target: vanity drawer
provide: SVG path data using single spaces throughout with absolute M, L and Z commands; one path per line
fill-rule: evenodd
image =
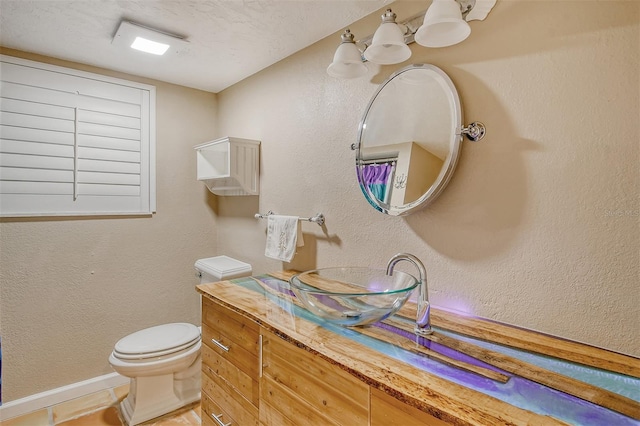
M 235 312 L 208 299 L 203 297 L 202 323 L 210 328 L 210 337 L 204 342 L 212 346 L 217 346 L 211 342 L 211 338 L 215 339 L 227 346 L 229 346 L 223 342 L 232 343 L 257 357 L 258 353 L 259 325 Z
M 367 425 L 369 417 L 369 386 L 343 370 L 339 369 L 324 359 L 296 346 L 269 332 L 263 332 L 263 373 L 260 390 L 260 422 L 266 425 L 327 425 L 332 424 L 350 426 Z
M 255 347 L 250 351 L 236 342 L 238 340 L 228 337 L 227 333 L 212 329 L 206 325 L 202 326 L 202 342 L 214 353 L 218 355 L 217 360 L 222 359 L 234 366 L 252 379 L 257 381 L 259 373 L 259 358 L 258 351 L 259 337 L 256 338 Z M 214 359 L 212 355 L 211 359 Z
M 406 426 L 445 426 L 449 424 L 418 409 L 400 401 L 375 388 L 371 388 L 371 421 L 370 426 L 385 426 L 394 424 Z
M 216 423 L 213 419 L 212 414 L 217 416 L 222 413 L 223 424 L 257 426 L 258 424 L 258 408 L 245 399 L 241 394 L 218 376 L 211 376 L 208 372 L 203 372 L 202 377 L 202 396 L 201 409 L 204 413 L 201 417 L 207 417 Z
M 213 401 L 207 396 L 203 393 L 201 401 L 201 421 L 203 426 L 220 426 L 220 423 L 231 426 L 239 424 L 233 420 Z
M 251 403 L 257 407 L 259 403 L 259 383 L 257 377 L 247 373 L 248 368 L 240 368 L 225 357 L 207 345 L 202 345 L 201 350 L 203 372 L 213 377 L 219 377 L 245 397 Z M 258 370 L 258 358 L 251 357 L 247 362 L 255 365 L 255 369 Z M 232 352 L 229 356 L 235 356 Z M 250 370 L 254 370 L 253 366 Z

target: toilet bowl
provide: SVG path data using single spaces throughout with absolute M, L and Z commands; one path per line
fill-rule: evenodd
M 120 411 L 128 425 L 133 426 L 200 400 L 201 374 L 201 335 L 200 328 L 188 323 L 173 323 L 155 326 L 135 332 L 119 340 L 115 345 L 109 359 L 112 368 L 121 375 L 130 378 L 129 394 L 120 404 Z M 201 284 L 250 275 L 252 270 L 250 265 L 225 256 L 219 256 L 198 260 L 195 265 Z
M 122 415 L 129 425 L 135 425 L 200 400 L 200 351 L 201 341 L 199 328 L 192 324 L 182 323 L 171 323 L 157 326 L 138 331 L 125 337 L 117 342 L 109 358 L 112 368 L 120 374 L 131 379 L 129 393 L 120 405 Z

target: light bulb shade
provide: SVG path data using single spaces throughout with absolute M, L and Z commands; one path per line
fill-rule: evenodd
M 384 65 L 395 64 L 405 61 L 411 56 L 411 50 L 405 43 L 403 31 L 395 22 L 383 22 L 374 34 L 371 45 L 364 52 L 364 57 L 371 62 Z
M 414 38 L 417 43 L 423 46 L 430 47 L 444 47 L 453 45 L 461 42 L 469 36 L 471 31 L 469 24 L 463 19 L 459 3 L 454 0 L 434 0 L 426 13 L 423 24 L 416 32 Z
M 349 79 L 359 77 L 367 73 L 367 69 L 362 60 L 361 54 L 359 50 L 353 42 L 343 42 L 338 47 L 334 55 L 333 61 L 327 69 L 327 73 L 332 77 Z

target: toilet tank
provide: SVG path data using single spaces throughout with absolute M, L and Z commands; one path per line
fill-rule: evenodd
M 207 258 L 199 259 L 195 262 L 196 276 L 200 278 L 200 283 L 207 283 L 248 276 L 252 274 L 252 265 L 223 255 Z

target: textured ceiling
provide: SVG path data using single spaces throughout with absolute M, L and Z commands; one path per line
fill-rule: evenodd
M 176 0 L 83 0 L 76 1 L 58 0 L 0 0 L 0 44 L 6 47 L 96 66 L 213 92 L 218 92 L 231 85 L 345 27 L 390 2 L 390 0 Z M 187 37 L 189 44 L 185 50 L 173 57 L 160 57 L 114 46 L 111 41 L 122 19 Z

